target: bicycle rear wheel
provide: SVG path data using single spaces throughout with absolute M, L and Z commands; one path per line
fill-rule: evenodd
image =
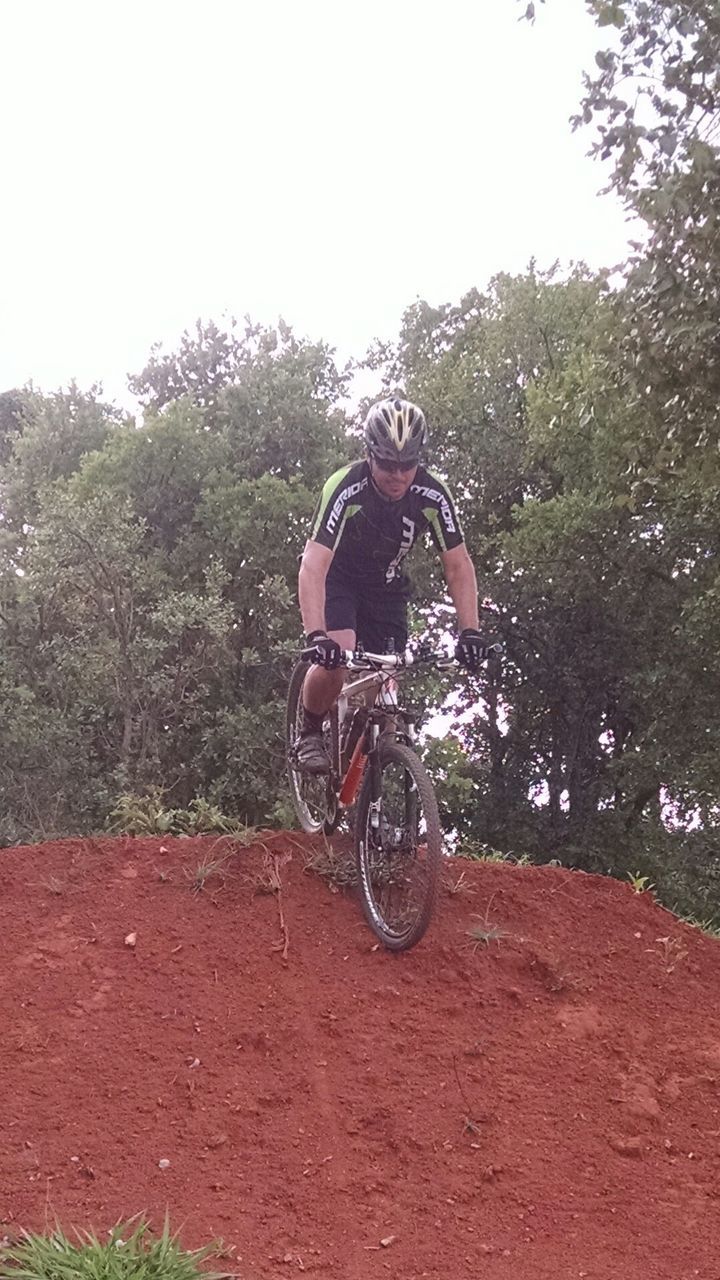
M 367 768 L 360 792 L 355 826 L 357 870 L 364 913 L 372 930 L 389 950 L 403 951 L 415 945 L 426 931 L 436 904 L 442 856 L 442 834 L 434 789 L 425 768 L 413 750 L 395 741 L 381 742 L 379 762 L 381 775 L 379 804 L 373 805 L 373 770 Z
M 301 828 L 312 835 L 324 830 L 326 834 L 332 834 L 337 806 L 328 775 L 310 775 L 298 769 L 294 757 L 294 749 L 302 727 L 303 715 L 303 684 L 310 666 L 305 662 L 300 662 L 294 667 L 289 685 L 286 714 L 286 750 L 291 797 Z M 330 754 L 329 716 L 325 725 L 326 745 Z

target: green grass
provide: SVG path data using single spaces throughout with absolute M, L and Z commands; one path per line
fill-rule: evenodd
M 509 936 L 506 930 L 499 926 L 482 921 L 468 929 L 467 933 L 475 945 L 481 945 L 489 946 L 492 941 L 500 941 Z
M 200 1280 L 224 1280 L 233 1273 L 201 1270 L 199 1265 L 209 1257 L 219 1255 L 222 1245 L 216 1242 L 195 1251 L 184 1251 L 170 1232 L 167 1216 L 162 1233 L 153 1239 L 149 1223 L 135 1218 L 116 1226 L 109 1232 L 107 1242 L 102 1242 L 91 1232 L 77 1232 L 77 1243 L 72 1242 L 58 1225 L 49 1235 L 24 1234 L 22 1241 L 0 1250 L 0 1276 L 5 1280 Z
M 476 862 L 499 863 L 521 867 L 527 867 L 533 865 L 530 857 L 526 854 L 516 854 L 510 851 L 504 852 L 496 849 L 486 843 L 471 839 L 467 839 L 458 843 L 452 851 L 455 857 Z
M 481 945 L 489 946 L 491 942 L 495 941 L 499 942 L 510 935 L 505 929 L 490 921 L 490 911 L 495 895 L 493 893 L 483 918 L 478 915 L 472 917 L 478 922 L 466 931 L 468 935 L 472 940 L 473 949 L 476 950 Z
M 692 914 L 682 914 L 675 912 L 680 921 L 687 924 L 716 939 L 720 939 L 720 921 L 716 916 L 704 918 L 699 918 Z
M 193 892 L 199 893 L 203 891 L 208 880 L 213 877 L 218 876 L 224 879 L 223 870 L 232 852 L 215 858 L 209 856 L 197 864 L 194 869 L 184 867 L 183 871 L 186 879 L 190 882 Z

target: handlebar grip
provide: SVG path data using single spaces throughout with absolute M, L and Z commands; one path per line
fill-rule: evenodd
M 300 659 L 306 661 L 311 661 L 316 651 L 316 646 L 315 645 L 305 648 L 300 651 Z M 341 650 L 341 665 L 347 665 L 353 659 L 354 655 L 353 651 L 345 650 Z

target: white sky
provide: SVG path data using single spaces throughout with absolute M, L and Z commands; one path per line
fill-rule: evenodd
M 579 105 L 582 69 L 589 69 L 601 41 L 580 0 L 549 0 L 534 27 L 518 20 L 526 5 L 510 0 L 108 0 L 0 0 L 0 173 L 0 391 L 30 380 L 47 391 L 75 377 L 84 387 L 99 379 L 109 397 L 130 405 L 124 377 L 143 366 L 154 341 L 172 347 L 198 317 L 218 320 L 231 313 L 273 323 L 280 314 L 302 334 L 332 342 L 342 356 L 361 355 L 373 336 L 395 337 L 403 309 L 419 296 L 433 303 L 452 301 L 499 270 L 522 271 L 534 255 L 541 266 L 582 257 L 593 266 L 612 265 L 624 257 L 629 231 L 617 201 L 597 195 L 605 174 L 586 156 L 591 134 L 571 134 L 567 118 Z

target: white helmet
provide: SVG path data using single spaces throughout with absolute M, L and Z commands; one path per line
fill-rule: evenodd
M 387 399 L 372 406 L 367 415 L 363 434 L 370 455 L 383 460 L 414 465 L 418 463 L 421 449 L 427 442 L 427 428 L 424 413 L 415 405 L 403 399 Z

